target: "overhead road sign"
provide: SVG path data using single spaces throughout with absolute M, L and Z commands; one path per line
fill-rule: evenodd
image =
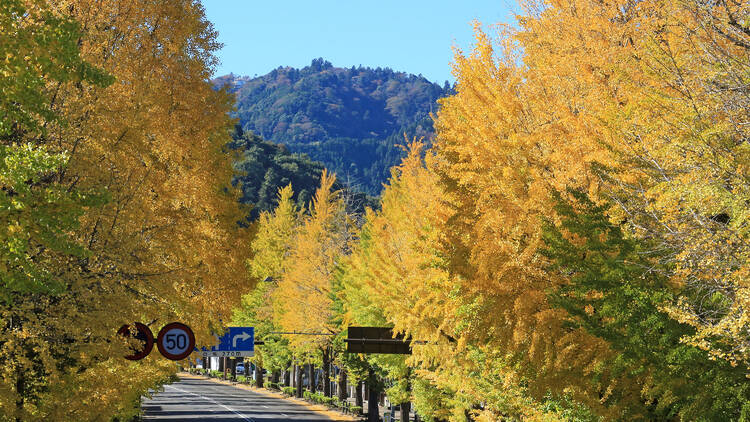
M 142 347 L 138 348 L 131 347 L 131 350 L 135 353 L 125 356 L 126 359 L 131 360 L 139 360 L 145 358 L 152 350 L 154 343 L 154 338 L 152 333 L 148 326 L 139 322 L 134 323 L 135 334 L 133 335 L 131 331 L 131 326 L 127 324 L 120 327 L 117 334 L 123 337 L 128 338 L 133 337 L 133 338 L 141 341 Z
M 349 326 L 346 340 L 347 346 L 347 352 L 354 353 L 377 354 L 411 354 L 411 340 L 404 338 L 403 334 L 397 334 L 394 339 L 392 328 L 388 327 L 355 327 Z
M 178 322 L 174 322 L 164 326 L 158 334 L 156 343 L 159 350 L 163 356 L 171 360 L 181 360 L 189 356 L 193 351 L 195 347 L 195 338 L 193 332 L 187 325 Z
M 201 351 L 204 357 L 250 357 L 254 356 L 254 327 L 228 327 L 222 337 L 218 338 L 218 346 L 212 346 L 209 350 L 205 348 Z

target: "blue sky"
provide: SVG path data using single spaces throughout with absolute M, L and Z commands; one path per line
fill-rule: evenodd
M 431 1 L 415 0 L 276 0 L 203 0 L 207 17 L 214 25 L 224 46 L 218 54 L 221 63 L 215 72 L 215 76 L 231 73 L 252 76 L 264 74 L 280 66 L 305 67 L 316 57 L 322 57 L 338 67 L 364 66 L 373 67 L 389 67 L 394 70 L 423 75 L 433 82 L 454 81 L 450 67 L 453 55 L 452 44 L 468 51 L 473 41 L 472 20 L 476 19 L 485 25 L 499 22 L 513 23 L 513 12 L 519 11 L 515 0 L 469 0 L 457 1 L 435 0 Z

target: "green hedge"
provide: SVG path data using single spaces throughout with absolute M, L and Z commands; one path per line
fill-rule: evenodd
M 292 396 L 294 396 L 296 393 L 296 388 L 292 387 L 282 387 L 282 392 L 287 395 Z
M 189 367 L 188 372 L 195 375 L 204 375 L 208 373 L 209 371 L 205 369 L 195 368 L 190 368 Z
M 323 394 L 318 392 L 312 394 L 310 391 L 306 391 L 302 394 L 304 398 L 318 404 L 321 404 L 329 406 L 334 406 L 339 407 L 338 400 L 332 397 L 328 397 Z

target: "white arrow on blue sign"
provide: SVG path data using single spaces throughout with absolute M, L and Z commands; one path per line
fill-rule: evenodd
M 254 327 L 228 327 L 222 337 L 218 338 L 218 346 L 212 346 L 210 350 L 203 348 L 202 353 L 204 357 L 214 356 L 223 357 L 249 357 L 254 356 Z

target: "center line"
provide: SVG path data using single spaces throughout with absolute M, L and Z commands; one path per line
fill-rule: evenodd
M 225 409 L 230 411 L 237 415 L 247 422 L 255 422 L 255 419 L 249 418 L 242 414 L 229 407 L 218 402 L 210 398 L 197 394 L 169 385 L 165 385 L 166 388 L 171 388 L 178 391 L 195 396 L 199 397 L 205 400 L 213 403 L 224 408 Z

